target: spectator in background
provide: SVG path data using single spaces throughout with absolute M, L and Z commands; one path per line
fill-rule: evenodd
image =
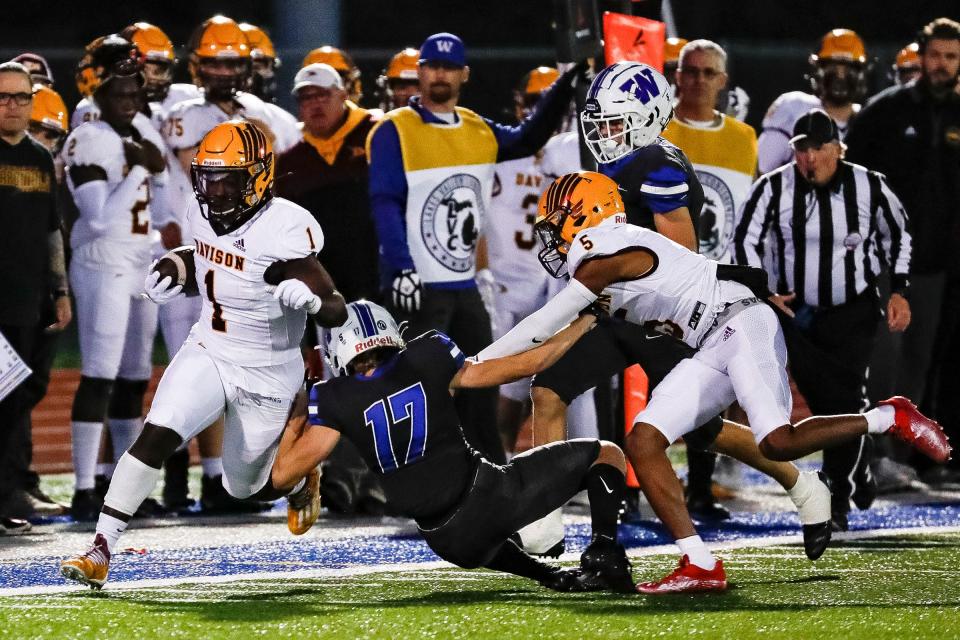
M 379 300 L 378 249 L 376 233 L 370 212 L 368 190 L 368 168 L 365 143 L 374 122 L 369 111 L 348 100 L 343 79 L 336 69 L 326 63 L 312 63 L 296 73 L 293 90 L 302 123 L 303 140 L 278 157 L 277 193 L 307 209 L 322 227 L 325 239 L 320 258 L 347 302 L 363 299 Z M 385 500 L 378 478 L 369 469 L 351 442 L 343 439 L 324 463 L 321 478 L 322 503 L 332 511 L 348 514 L 357 512 L 379 515 L 383 513 Z
M 30 75 L 31 81 L 34 85 L 39 84 L 46 87 L 53 88 L 54 82 L 50 65 L 44 57 L 34 53 L 27 52 L 18 55 L 11 61 L 21 63 L 28 71 Z
M 680 52 L 676 80 L 679 96 L 675 106 L 674 117 L 662 134 L 665 139 L 678 146 L 691 162 L 704 193 L 704 204 L 700 214 L 698 232 L 699 252 L 709 258 L 729 263 L 735 215 L 746 199 L 756 170 L 757 158 L 757 139 L 753 128 L 725 114 L 716 108 L 720 94 L 724 91 L 728 81 L 726 52 L 715 42 L 700 39 L 689 42 Z M 729 512 L 715 502 L 712 493 L 712 476 L 716 461 L 716 453 L 689 448 L 688 453 L 687 505 L 691 515 L 699 519 L 729 519 Z
M 30 411 L 45 391 L 45 383 L 35 378 L 42 375 L 42 361 L 48 358 L 44 348 L 45 334 L 62 331 L 72 318 L 65 268 L 63 242 L 56 196 L 57 184 L 53 160 L 48 150 L 27 135 L 33 100 L 32 80 L 27 69 L 18 63 L 0 63 L 0 224 L 4 231 L 0 236 L 0 285 L 4 298 L 0 311 L 0 332 L 27 365 L 38 370 L 0 401 L 0 497 L 0 534 L 20 533 L 29 529 L 29 523 L 9 518 L 11 514 L 30 516 L 61 510 L 36 487 L 35 476 L 29 477 Z
M 421 96 L 412 98 L 408 106 L 391 112 L 372 131 L 368 140 L 370 167 L 370 196 L 382 257 L 382 279 L 391 292 L 390 308 L 398 320 L 410 322 L 409 335 L 413 337 L 433 328 L 448 334 L 465 352 L 476 353 L 492 342 L 490 320 L 474 276 L 485 277 L 486 254 L 478 242 L 493 183 L 494 163 L 532 155 L 544 145 L 565 115 L 573 92 L 573 81 L 583 67 L 576 67 L 562 76 L 544 96 L 533 115 L 517 127 L 496 124 L 457 104 L 470 72 L 463 43 L 454 34 L 440 33 L 428 37 L 421 47 L 418 69 Z M 467 440 L 487 458 L 500 464 L 506 460 L 495 426 L 496 389 L 466 390 L 456 398 Z
M 852 126 L 848 138 L 850 160 L 886 174 L 892 188 L 902 199 L 911 220 L 914 249 L 910 277 L 911 281 L 913 320 L 907 331 L 873 359 L 871 378 L 881 377 L 886 384 L 874 387 L 874 398 L 893 392 L 910 397 L 941 420 L 949 437 L 960 438 L 960 416 L 938 413 L 950 410 L 958 395 L 955 371 L 939 377 L 947 402 L 932 408 L 933 389 L 928 384 L 928 373 L 938 368 L 936 341 L 940 327 L 941 347 L 946 348 L 956 332 L 957 315 L 956 300 L 960 286 L 960 259 L 957 252 L 960 203 L 960 96 L 957 91 L 960 62 L 960 22 L 941 17 L 924 26 L 917 40 L 922 70 L 919 79 L 908 85 L 890 87 L 870 100 Z M 924 480 L 935 484 L 958 481 L 958 460 L 953 460 L 951 469 L 930 469 Z

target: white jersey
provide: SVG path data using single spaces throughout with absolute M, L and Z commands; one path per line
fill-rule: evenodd
M 240 108 L 233 114 L 228 114 L 216 104 L 207 101 L 203 96 L 178 103 L 170 111 L 162 128 L 163 136 L 171 150 L 176 151 L 196 148 L 205 135 L 218 124 L 237 118 L 246 119 L 265 126 L 276 140 L 278 135 L 274 128 L 282 132 L 284 141 L 299 133 L 293 134 L 289 132 L 290 122 L 279 117 L 277 113 L 280 108 L 270 109 L 267 104 L 252 94 L 239 91 L 233 99 Z M 280 147 L 275 143 L 275 152 L 281 152 Z M 296 121 L 292 126 L 296 130 Z
M 702 339 L 710 329 L 716 314 L 723 310 L 725 304 L 716 275 L 717 262 L 695 253 L 655 232 L 633 225 L 609 222 L 577 233 L 571 245 L 567 259 L 569 272 L 573 275 L 581 262 L 592 258 L 612 255 L 631 249 L 645 250 L 654 256 L 654 266 L 651 272 L 639 278 L 612 284 L 604 289 L 602 296 L 609 296 L 610 313 L 622 312 L 626 321 L 641 325 L 650 324 L 695 348 L 699 347 Z
M 72 131 L 87 122 L 96 121 L 100 120 L 100 111 L 98 107 L 91 97 L 85 97 L 79 101 L 70 117 L 70 127 Z
M 580 159 L 579 134 L 575 131 L 556 134 L 547 143 L 542 151 L 540 163 L 540 168 L 544 175 L 552 179 L 571 173 L 583 170 Z
M 506 288 L 501 300 L 510 311 L 526 311 L 525 315 L 536 310 L 552 278 L 543 268 L 537 257 L 540 246 L 534 228 L 540 196 L 551 181 L 540 172 L 536 155 L 500 163 L 495 168 L 493 192 L 488 211 L 488 223 L 485 232 L 490 268 L 499 284 Z
M 88 265 L 126 265 L 137 266 L 149 264 L 150 259 L 151 187 L 163 187 L 169 174 L 165 171 L 145 179 L 139 189 L 140 196 L 128 210 L 104 212 L 108 223 L 105 229 L 95 229 L 81 213 L 71 232 L 70 242 L 74 258 Z M 105 171 L 108 192 L 112 193 L 124 180 L 128 172 L 122 138 L 111 126 L 99 120 L 83 123 L 69 135 L 63 148 L 67 169 L 67 183 L 72 195 L 76 190 L 70 175 L 70 168 L 76 166 L 98 166 Z M 133 120 L 133 126 L 142 138 L 150 141 L 162 150 L 163 142 L 145 115 L 138 113 Z
M 194 84 L 176 83 L 170 86 L 167 95 L 163 101 L 148 103 L 149 117 L 155 129 L 159 131 L 169 111 L 180 102 L 201 97 L 202 93 Z M 80 100 L 76 106 L 70 118 L 70 128 L 74 129 L 86 122 L 100 120 L 100 108 L 90 96 Z
M 798 119 L 814 108 L 824 108 L 820 98 L 814 95 L 799 91 L 793 91 L 782 94 L 772 103 L 762 122 L 762 131 L 758 141 L 759 149 L 758 165 L 760 174 L 768 173 L 788 163 L 793 160 L 793 154 L 789 144 L 790 139 L 793 135 L 793 129 Z M 846 137 L 849 121 L 836 121 L 841 141 Z M 859 110 L 860 105 L 854 104 L 854 114 Z
M 263 281 L 265 269 L 276 261 L 300 258 L 317 253 L 323 248 L 323 236 L 320 226 L 307 210 L 287 200 L 275 197 L 248 222 L 235 231 L 218 236 L 203 217 L 195 200 L 187 213 L 188 228 L 195 246 L 195 266 L 202 304 L 200 317 L 191 335 L 218 358 L 241 366 L 258 367 L 282 364 L 301 357 L 300 344 L 305 326 L 306 312 L 281 305 L 273 296 L 273 289 Z

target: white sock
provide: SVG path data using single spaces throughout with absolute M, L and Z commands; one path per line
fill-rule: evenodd
M 128 523 L 114 517 L 100 512 L 96 527 L 96 533 L 103 535 L 107 541 L 109 551 L 113 555 L 116 544 L 120 537 L 127 527 Z
M 111 478 L 115 469 L 116 464 L 112 462 L 107 463 L 99 462 L 96 465 L 96 475 Z
M 152 493 L 161 475 L 161 470 L 149 466 L 125 452 L 118 462 L 113 478 L 104 500 L 104 505 L 125 514 L 131 515 L 135 513 L 145 499 Z
M 811 480 L 811 475 L 801 471 L 795 484 L 792 488 L 787 489 L 787 493 L 794 503 L 799 506 L 805 502 L 813 490 L 813 483 Z
M 708 571 L 714 569 L 716 565 L 716 561 L 699 535 L 694 535 L 683 539 L 676 540 L 676 544 L 679 548 L 682 555 L 686 555 L 691 563 L 699 567 Z
M 895 408 L 889 405 L 881 405 L 862 414 L 866 420 L 868 433 L 875 434 L 882 434 L 895 424 Z
M 124 419 L 108 418 L 108 426 L 112 442 L 114 456 L 114 460 L 119 461 L 120 457 L 130 448 L 142 430 L 143 424 L 142 418 Z
M 95 473 L 100 446 L 103 424 L 98 422 L 71 421 L 71 439 L 72 460 L 75 476 L 75 490 L 93 489 L 95 485 Z
M 222 457 L 214 457 L 212 458 L 201 458 L 202 471 L 204 476 L 209 477 L 215 477 L 223 475 Z

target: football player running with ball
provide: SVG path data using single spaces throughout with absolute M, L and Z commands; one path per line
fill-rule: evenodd
M 590 439 L 558 442 L 529 450 L 502 467 L 488 461 L 466 443 L 452 394 L 457 389 L 497 386 L 536 373 L 554 362 L 596 322 L 588 312 L 536 348 L 515 356 L 473 364 L 446 335 L 432 330 L 405 344 L 393 317 L 384 308 L 364 300 L 348 304 L 348 322 L 324 333 L 325 356 L 337 377 L 313 386 L 308 401 L 300 400 L 282 440 L 273 473 L 273 486 L 293 488 L 331 452 L 342 435 L 354 443 L 372 470 L 380 474 L 388 505 L 396 512 L 414 519 L 430 547 L 442 558 L 464 568 L 484 567 L 527 577 L 557 591 L 635 590 L 624 548 L 616 540 L 618 515 L 625 488 L 625 459 L 622 451 L 613 443 Z M 577 569 L 564 569 L 539 562 L 519 548 L 516 531 L 562 505 L 581 489 L 588 490 L 594 535 Z M 305 532 L 316 518 L 315 510 L 309 517 L 295 519 L 298 533 Z
M 194 275 L 202 300 L 202 312 L 189 337 L 163 374 L 141 435 L 119 461 L 98 519 L 94 543 L 86 553 L 63 561 L 60 572 L 66 577 L 99 589 L 106 581 L 111 553 L 134 512 L 155 487 L 163 461 L 181 445 L 222 415 L 225 419 L 223 485 L 233 497 L 269 500 L 285 495 L 271 484 L 270 472 L 289 410 L 304 377 L 300 345 L 308 312 L 323 326 L 334 326 L 345 321 L 345 303 L 315 257 L 324 243 L 321 229 L 308 211 L 282 198 L 273 197 L 274 155 L 268 138 L 253 123 L 231 120 L 213 128 L 203 139 L 192 165 L 192 180 L 199 205 L 191 207 L 186 218 L 194 238 Z M 274 288 L 265 283 L 264 274 L 273 263 L 292 260 L 313 262 L 323 284 L 314 290 L 301 280 L 285 279 Z M 183 287 L 153 269 L 145 281 L 146 295 L 159 305 L 182 294 Z

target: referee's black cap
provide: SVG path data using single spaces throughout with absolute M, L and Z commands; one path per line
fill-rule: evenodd
M 816 107 L 797 120 L 793 130 L 793 136 L 790 140 L 790 145 L 796 145 L 799 141 L 807 140 L 814 144 L 822 144 L 840 140 L 838 126 L 825 111 Z

